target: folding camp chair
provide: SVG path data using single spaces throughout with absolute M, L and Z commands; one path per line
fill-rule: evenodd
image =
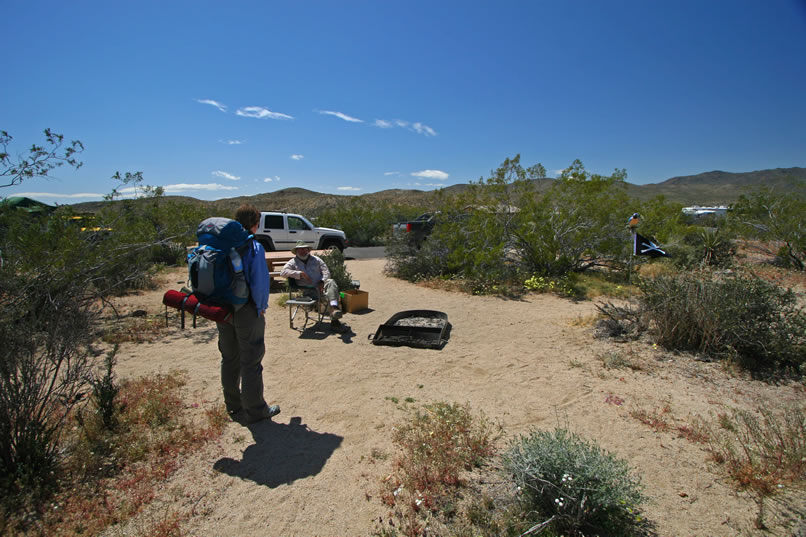
M 305 330 L 309 322 L 313 322 L 314 326 L 321 323 L 327 311 L 326 305 L 323 301 L 323 298 L 317 288 L 299 286 L 296 279 L 292 278 L 288 278 L 288 298 L 285 302 L 289 312 L 289 328 L 301 331 Z M 301 327 L 294 325 L 294 321 L 298 314 L 304 314 L 304 320 Z

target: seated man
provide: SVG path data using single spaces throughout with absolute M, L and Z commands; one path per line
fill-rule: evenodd
M 332 331 L 340 331 L 344 328 L 339 320 L 342 316 L 339 306 L 340 293 L 337 283 L 330 276 L 329 269 L 323 260 L 315 255 L 311 255 L 309 246 L 304 241 L 297 241 L 296 245 L 291 250 L 296 256 L 285 264 L 280 274 L 282 277 L 293 278 L 297 280 L 297 286 L 304 288 L 310 288 L 304 294 L 313 298 L 318 298 L 314 290 L 318 289 L 320 294 L 326 297 L 329 305 L 329 313 L 331 320 L 330 326 Z

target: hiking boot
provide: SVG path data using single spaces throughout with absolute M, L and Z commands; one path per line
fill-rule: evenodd
M 336 309 L 334 308 L 331 314 L 331 319 L 336 322 L 338 323 L 339 319 L 342 318 L 343 314 L 340 309 Z
M 231 420 L 239 423 L 244 421 L 245 417 L 245 411 L 241 408 L 234 410 L 228 410 L 227 412 Z
M 272 405 L 264 408 L 262 412 L 257 416 L 248 418 L 248 423 L 251 424 L 264 420 L 269 419 L 279 414 L 282 411 L 278 405 Z

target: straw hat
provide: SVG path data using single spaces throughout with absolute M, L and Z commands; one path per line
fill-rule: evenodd
M 306 248 L 310 250 L 311 249 L 310 245 L 301 240 L 296 242 L 296 244 L 292 247 L 290 251 L 295 254 L 296 254 L 296 250 L 299 248 Z

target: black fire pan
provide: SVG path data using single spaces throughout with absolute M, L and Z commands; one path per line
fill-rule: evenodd
M 375 334 L 367 337 L 374 345 L 407 346 L 418 348 L 442 349 L 450 337 L 451 326 L 447 319 L 447 313 L 431 310 L 410 310 L 400 312 L 394 315 L 385 323 L 379 326 Z M 424 321 L 419 323 L 414 321 Z

